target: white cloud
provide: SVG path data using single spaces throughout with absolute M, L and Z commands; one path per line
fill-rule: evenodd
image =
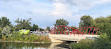
M 31 23 L 35 23 L 42 27 L 46 27 L 47 25 L 50 26 L 50 25 L 53 26 L 54 22 L 55 24 L 56 19 L 63 18 L 67 20 L 72 24 L 70 25 L 74 25 L 76 24 L 73 22 L 77 22 L 76 26 L 78 26 L 78 24 L 80 20 L 80 18 L 84 13 L 79 14 L 79 12 L 83 11 L 82 10 L 84 11 L 92 8 L 98 5 L 111 2 L 110 0 L 49 0 L 53 2 L 52 3 L 40 2 L 37 0 L 0 0 L 0 15 L 4 15 L 12 19 L 13 19 L 17 20 L 14 18 L 23 18 L 21 19 L 25 18 L 29 18 L 31 17 L 33 22 Z M 43 0 L 45 1 L 47 0 Z
M 80 20 L 80 16 L 84 15 L 82 14 L 77 14 L 80 12 L 83 10 L 83 11 L 88 10 L 98 5 L 111 2 L 110 0 L 49 0 L 49 1 L 53 2 L 54 8 L 53 12 L 52 10 L 52 15 L 56 17 L 54 18 L 61 18 L 73 20 L 73 19 L 78 20 Z
M 49 0 L 49 1 L 57 3 L 58 2 L 65 4 L 67 3 L 68 4 L 76 6 L 82 6 L 86 7 L 91 6 L 96 6 L 98 4 L 106 3 L 111 2 L 111 0 Z
M 55 7 L 53 11 L 52 10 L 52 15 L 57 16 L 72 16 L 72 13 L 68 7 L 70 7 L 66 4 L 60 3 L 54 3 L 54 7 Z

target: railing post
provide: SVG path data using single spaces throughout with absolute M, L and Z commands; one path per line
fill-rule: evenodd
M 97 29 L 96 36 L 98 31 Z
M 85 26 L 82 32 L 83 33 L 85 29 Z
M 62 26 L 60 26 L 61 29 L 63 33 L 61 34 L 64 34 L 64 32 L 62 28 Z
M 61 34 L 61 32 L 59 28 L 58 27 L 60 26 L 57 26 L 57 27 L 60 32 L 59 34 Z
M 70 30 L 68 26 L 68 28 L 70 34 Z
M 92 28 L 91 26 L 88 34 L 90 34 L 90 32 L 92 29 Z
M 74 35 L 75 35 L 75 29 L 73 28 L 71 28 Z
M 55 29 L 57 33 L 55 34 L 58 34 L 58 32 L 55 26 Z
M 86 35 L 88 28 L 88 26 L 87 29 L 85 33 Z
M 95 27 L 92 34 L 92 36 L 95 30 Z

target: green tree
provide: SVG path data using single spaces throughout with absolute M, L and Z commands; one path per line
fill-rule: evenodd
M 95 27 L 99 28 L 100 30 L 100 32 L 105 33 L 107 33 L 111 40 L 111 16 L 107 16 L 109 17 L 100 17 L 95 19 Z
M 2 28 L 0 26 L 0 40 L 2 37 Z
M 92 25 L 93 23 L 93 18 L 89 16 L 85 15 L 80 18 L 81 19 L 79 25 L 79 27 L 88 27 Z
M 56 24 L 54 24 L 55 26 L 62 25 L 66 26 L 70 23 L 66 20 L 62 19 L 58 19 L 57 21 L 56 19 Z M 62 26 L 61 26 L 57 27 L 56 31 L 57 29 L 56 33 L 63 33 L 63 31 L 65 31 L 64 27 Z
M 11 23 L 7 17 L 1 17 L 0 20 L 0 27 L 4 28 L 6 26 L 11 26 Z
M 10 30 L 12 29 L 8 26 L 7 26 L 3 28 L 2 33 L 2 37 L 3 39 L 5 35 L 6 36 L 7 34 L 7 36 L 12 32 Z
M 32 30 L 34 31 L 38 30 L 38 25 L 34 24 L 33 25 Z
M 63 19 L 58 19 L 60 20 L 56 20 L 56 22 L 55 26 L 62 25 L 66 26 L 70 23 L 68 21 Z
M 11 29 L 11 27 L 7 26 L 3 28 L 2 33 L 9 34 Z
M 50 31 L 50 27 L 48 25 L 46 29 L 46 30 Z
M 72 47 L 72 49 L 111 49 L 111 16 L 108 16 L 108 17 L 99 17 L 99 18 L 94 19 L 93 21 L 91 21 L 92 18 L 90 18 L 90 21 L 88 20 L 87 19 L 89 19 L 89 18 L 86 19 L 86 17 L 84 17 L 84 19 L 81 18 L 82 19 L 82 21 L 80 22 L 80 24 L 82 27 L 85 27 L 85 25 L 84 24 L 86 24 L 87 25 L 87 23 L 86 22 L 88 22 L 90 25 L 89 26 L 93 26 L 100 29 L 100 30 L 99 32 L 101 32 L 100 37 L 99 38 L 96 38 L 96 40 L 93 41 L 93 42 L 90 42 L 90 40 L 89 41 L 83 41 L 81 40 L 79 43 L 76 44 L 74 43 L 71 47 Z M 85 21 L 85 23 L 83 23 Z M 88 42 L 90 42 L 89 44 Z M 92 23 L 94 23 L 92 24 Z M 85 19 L 85 20 L 84 19 Z M 84 21 L 83 20 L 84 20 Z M 90 22 L 91 22 L 91 23 Z
M 40 28 L 39 29 L 40 31 L 44 31 L 44 29 Z
M 1 26 L 0 29 L 0 35 L 2 31 L 2 30 Z
M 15 21 L 17 24 L 15 27 L 16 30 L 25 29 L 26 29 L 30 30 L 31 28 L 30 24 L 31 26 L 31 21 L 30 23 L 31 19 L 30 17 L 28 20 L 22 19 L 20 20 L 18 19 Z

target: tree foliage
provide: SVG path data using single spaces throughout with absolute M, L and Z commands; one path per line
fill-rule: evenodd
M 33 25 L 32 30 L 34 31 L 38 30 L 38 25 L 34 24 Z
M 95 19 L 95 23 L 94 26 L 98 28 L 99 28 L 102 33 L 107 33 L 109 37 L 110 36 L 111 37 L 111 16 L 107 16 L 109 17 L 100 17 Z M 110 38 L 110 39 L 111 39 L 111 38 Z
M 44 31 L 44 29 L 43 28 L 39 28 L 40 31 Z
M 4 28 L 6 26 L 11 26 L 11 24 L 10 20 L 6 17 L 1 17 L 0 20 L 0 27 Z
M 0 29 L 0 35 L 2 31 L 2 30 L 1 26 Z
M 7 26 L 3 28 L 2 33 L 9 34 L 11 29 L 9 26 Z
M 48 25 L 46 29 L 46 30 L 50 31 L 50 27 Z
M 92 25 L 93 23 L 93 18 L 89 16 L 85 15 L 80 18 L 81 19 L 79 25 L 79 27 L 88 27 Z
M 11 32 L 10 30 L 12 29 L 8 26 L 7 26 L 3 28 L 2 33 L 2 38 L 5 39 L 6 39 Z M 7 36 L 6 38 L 4 37 Z
M 31 21 L 31 18 L 27 19 L 29 20 L 22 19 L 20 20 L 18 19 L 15 21 L 17 24 L 15 27 L 16 30 L 25 29 L 26 29 L 30 30 L 31 28 L 30 24 L 31 25 L 30 19 Z
M 55 26 L 62 25 L 66 26 L 70 23 L 68 21 L 63 19 L 58 19 L 60 20 L 56 20 L 56 22 Z
M 0 26 L 0 40 L 2 37 L 2 28 Z
M 96 38 L 98 39 L 93 41 L 95 42 L 89 44 L 88 45 L 86 41 L 85 43 L 83 42 L 78 43 L 80 44 L 75 44 L 71 47 L 76 49 L 80 48 L 78 49 L 111 49 L 111 16 L 105 17 L 101 17 L 94 19 L 93 19 L 89 16 L 83 16 L 81 19 L 80 23 L 80 27 L 84 27 L 90 26 L 94 27 L 99 28 L 101 33 L 101 37 L 100 38 Z M 88 26 L 86 26 L 86 25 L 87 25 Z

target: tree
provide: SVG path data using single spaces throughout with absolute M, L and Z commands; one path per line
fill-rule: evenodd
M 56 19 L 56 24 L 54 24 L 55 26 L 62 25 L 66 26 L 70 23 L 66 20 L 62 19 L 58 19 L 57 21 Z M 59 31 L 55 33 L 63 33 L 64 29 L 65 30 L 63 26 L 59 26 L 58 29 L 55 30 Z
M 0 40 L 2 37 L 2 28 L 0 26 Z
M 2 33 L 2 38 L 6 35 L 10 34 L 12 32 L 10 30 L 12 29 L 8 26 L 7 26 L 3 28 Z
M 11 26 L 11 23 L 7 17 L 1 17 L 0 20 L 0 27 L 4 28 L 6 26 Z
M 31 18 L 27 19 L 29 20 L 22 19 L 20 20 L 18 19 L 15 21 L 17 24 L 15 27 L 16 30 L 25 29 L 26 29 L 30 30 L 31 28 L 30 24 L 31 25 L 30 19 L 31 21 Z
M 0 35 L 2 31 L 2 30 L 1 26 L 0 29 Z
M 32 30 L 34 31 L 38 30 L 38 25 L 34 24 L 33 25 Z
M 39 29 L 40 31 L 44 31 L 44 29 L 40 28 Z
M 85 15 L 84 16 L 79 19 L 81 19 L 79 25 L 79 27 L 88 27 L 92 25 L 93 23 L 93 18 L 89 16 Z
M 50 27 L 48 25 L 46 29 L 46 30 L 50 31 Z
M 11 29 L 9 26 L 7 26 L 3 28 L 2 33 L 9 34 Z
M 109 17 L 100 17 L 95 19 L 95 26 L 101 30 L 99 31 L 103 33 L 107 33 L 107 34 L 110 38 L 111 40 L 111 16 L 107 16 Z
M 77 27 L 75 26 L 71 26 L 72 28 L 77 29 Z
M 70 23 L 68 21 L 63 19 L 58 19 L 60 20 L 56 20 L 56 22 L 55 26 L 62 25 L 66 26 Z

